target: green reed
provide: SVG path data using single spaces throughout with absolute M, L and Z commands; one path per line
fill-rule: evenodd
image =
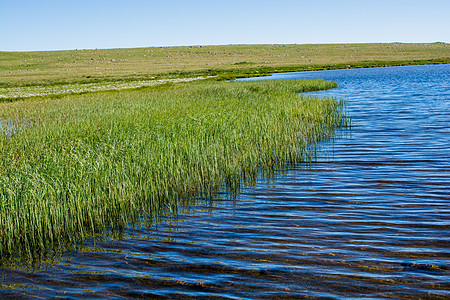
M 124 229 L 143 216 L 151 221 L 163 212 L 175 212 L 179 203 L 185 199 L 224 189 L 238 190 L 243 181 L 252 182 L 259 172 L 276 170 L 290 164 L 310 160 L 313 147 L 323 139 L 332 135 L 335 128 L 346 124 L 342 101 L 329 98 L 321 99 L 295 94 L 301 92 L 336 87 L 335 83 L 318 80 L 297 80 L 291 81 L 223 82 L 198 82 L 179 85 L 175 88 L 166 90 L 140 90 L 123 92 L 69 96 L 58 99 L 13 102 L 0 104 L 0 120 L 17 125 L 14 129 L 0 132 L 0 254 L 2 258 L 18 255 L 24 257 L 42 256 L 46 250 L 75 243 L 109 230 Z

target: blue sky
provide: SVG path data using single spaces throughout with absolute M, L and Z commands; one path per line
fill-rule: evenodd
M 280 43 L 298 44 L 317 43 L 407 42 L 450 42 L 450 0 L 429 0 L 425 1 L 409 0 L 295 0 L 184 0 L 0 0 L 0 51 L 61 50 L 72 49 L 119 48 L 158 46 Z

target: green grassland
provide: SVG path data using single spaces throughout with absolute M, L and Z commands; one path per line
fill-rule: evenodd
M 315 146 L 322 140 L 331 136 L 336 128 L 346 124 L 343 101 L 300 96 L 296 92 L 333 88 L 337 84 L 320 80 L 295 80 L 291 81 L 238 82 L 202 81 L 178 84 L 159 89 L 151 88 L 128 91 L 67 96 L 55 98 L 0 103 L 0 119 L 7 128 L 0 132 L 0 257 L 9 257 L 18 254 L 27 257 L 41 256 L 45 250 L 77 242 L 107 230 L 125 228 L 142 216 L 152 221 L 160 212 L 175 212 L 179 203 L 196 196 L 208 195 L 221 190 L 237 191 L 243 182 L 252 182 L 258 173 L 278 170 L 286 165 L 310 160 Z
M 365 67 L 416 64 L 441 63 L 450 63 L 450 46 L 445 43 L 417 44 L 395 43 L 375 44 L 331 44 L 309 45 L 237 45 L 215 46 L 161 47 L 126 49 L 54 51 L 42 52 L 0 52 L 0 87 L 78 83 L 89 83 L 109 81 L 121 81 L 146 80 L 156 78 L 193 77 L 200 76 L 218 75 L 225 78 L 280 72 L 355 67 Z

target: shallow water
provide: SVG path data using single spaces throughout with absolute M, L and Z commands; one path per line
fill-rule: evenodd
M 340 88 L 312 94 L 345 98 L 354 126 L 351 131 L 345 131 L 332 143 L 325 143 L 316 163 L 296 166 L 270 180 L 261 180 L 253 187 L 245 188 L 235 202 L 219 196 L 210 203 L 193 207 L 187 212 L 180 214 L 177 221 L 168 221 L 157 226 L 131 231 L 121 240 L 105 240 L 92 245 L 92 241 L 87 241 L 83 250 L 65 253 L 58 261 L 34 271 L 3 269 L 1 279 L 0 298 L 56 297 L 69 298 L 105 298 L 112 299 L 153 297 L 192 298 L 206 297 L 239 299 L 288 297 L 297 298 L 304 296 L 331 298 L 450 298 L 450 65 L 434 65 L 292 73 L 275 75 L 270 79 L 291 78 L 320 78 L 338 81 Z
M 16 120 L 4 120 L 0 119 L 0 134 L 3 134 L 9 136 L 15 133 L 16 131 L 21 129 L 26 126 L 26 123 L 24 122 L 20 122 Z
M 4 121 L 0 119 L 0 134 L 2 133 L 6 134 L 10 134 L 8 133 L 12 130 L 12 126 L 11 124 Z

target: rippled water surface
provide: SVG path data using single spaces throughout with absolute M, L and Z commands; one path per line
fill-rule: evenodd
M 66 253 L 55 262 L 36 270 L 4 269 L 1 276 L 0 298 L 38 297 L 87 298 L 107 298 L 111 299 L 156 297 L 185 298 L 299 298 L 303 296 L 331 298 L 450 298 L 450 65 L 434 65 L 292 73 L 275 75 L 270 79 L 293 78 L 320 78 L 338 81 L 340 88 L 313 94 L 346 98 L 354 126 L 351 131 L 342 132 L 334 142 L 325 144 L 316 162 L 309 166 L 296 166 L 270 180 L 260 180 L 255 186 L 244 189 L 235 202 L 225 196 L 216 198 L 210 203 L 196 206 L 179 216 L 177 221 L 168 221 L 157 226 L 131 231 L 123 239 L 98 242 L 94 245 L 87 241 L 83 250 Z

